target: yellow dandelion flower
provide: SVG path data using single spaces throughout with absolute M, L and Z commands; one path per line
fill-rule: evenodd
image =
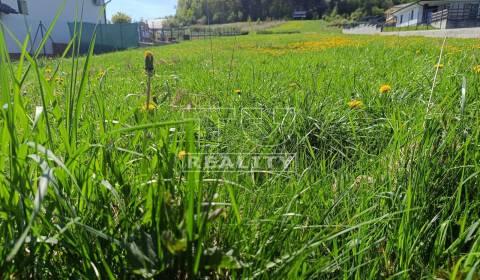
M 480 65 L 476 65 L 473 69 L 474 72 L 478 74 L 480 74 Z
M 235 93 L 238 95 L 239 95 L 243 92 L 239 89 L 235 89 L 234 92 Z
M 363 108 L 364 105 L 362 101 L 358 100 L 350 100 L 352 101 L 348 102 L 348 107 L 351 109 L 359 109 Z
M 444 68 L 444 64 L 435 64 L 434 68 L 435 67 L 437 69 L 443 69 Z
M 47 74 L 51 74 L 52 73 L 52 69 L 50 67 L 46 67 L 48 68 L 45 68 L 45 73 Z
M 59 85 L 63 85 L 64 83 L 64 78 L 60 77 L 56 77 L 55 80 L 55 82 Z
M 187 152 L 183 150 L 178 153 L 178 157 L 181 161 L 182 160 L 186 157 L 187 153 Z
M 386 84 L 385 84 L 381 86 L 379 90 L 379 92 L 383 94 L 386 93 L 390 92 L 392 89 L 392 87 L 390 85 Z
M 147 50 L 147 51 L 144 52 L 144 57 L 146 58 L 153 57 L 153 53 L 152 52 Z
M 143 111 L 152 111 L 156 110 L 157 106 L 154 102 L 149 102 L 148 104 L 144 104 L 142 108 Z

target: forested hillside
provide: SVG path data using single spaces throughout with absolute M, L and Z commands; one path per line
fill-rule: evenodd
M 396 4 L 414 1 L 412 0 L 178 0 L 176 19 L 183 23 L 208 23 L 224 23 L 229 22 L 250 20 L 280 19 L 289 18 L 294 10 L 307 10 L 309 18 L 318 19 L 327 16 L 338 16 L 354 20 L 365 16 L 374 15 L 382 15 L 384 10 L 389 7 Z

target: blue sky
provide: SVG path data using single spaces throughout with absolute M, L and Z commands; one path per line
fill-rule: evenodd
M 112 15 L 120 11 L 129 15 L 135 20 L 146 19 L 152 19 L 174 14 L 177 0 L 112 0 L 107 7 L 107 19 L 110 19 Z

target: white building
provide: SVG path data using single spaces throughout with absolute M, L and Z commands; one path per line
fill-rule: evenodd
M 0 22 L 3 27 L 9 29 L 22 43 L 25 39 L 27 34 L 30 33 L 29 49 L 33 45 L 35 49 L 42 39 L 42 34 L 44 34 L 63 5 L 64 0 L 0 0 Z M 104 4 L 104 0 L 65 0 L 66 4 L 57 22 L 45 47 L 46 54 L 54 54 L 54 43 L 60 45 L 69 43 L 70 38 L 70 32 L 68 26 L 68 22 L 80 21 L 80 16 L 83 22 L 96 23 L 106 23 Z M 13 54 L 20 53 L 20 50 L 15 42 L 5 31 L 5 37 L 8 46 L 9 52 Z M 83 15 L 80 14 L 83 9 Z
M 166 24 L 168 21 L 168 20 L 164 18 L 159 18 L 161 19 L 146 20 L 147 23 L 149 28 L 152 29 L 160 29 L 165 28 Z
M 398 8 L 391 14 L 395 19 L 396 27 L 415 26 L 422 22 L 423 14 L 423 6 L 418 3 L 404 4 L 393 8 Z
M 435 0 L 431 1 L 416 1 L 406 4 L 395 6 L 386 11 L 387 24 L 393 24 L 397 27 L 417 26 L 421 24 L 430 25 L 439 28 L 450 28 L 467 27 L 480 26 L 480 0 Z

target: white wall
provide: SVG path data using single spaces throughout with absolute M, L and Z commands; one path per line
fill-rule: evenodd
M 423 7 L 419 5 L 414 5 L 410 7 L 400 11 L 394 15 L 397 17 L 397 22 L 396 26 L 399 27 L 414 26 L 422 22 L 423 12 Z M 400 20 L 403 15 L 403 21 Z M 412 11 L 413 13 L 413 19 L 412 16 Z
M 381 28 L 377 28 L 377 26 L 372 24 L 363 24 L 356 26 L 356 27 L 344 29 L 341 31 L 345 34 L 377 34 L 381 32 Z
M 28 15 L 0 14 L 0 21 L 11 31 L 12 31 L 21 42 L 26 39 L 26 34 L 30 33 L 32 42 L 38 29 L 40 22 L 44 24 L 47 30 L 64 1 L 62 0 L 28 0 Z M 67 23 L 72 22 L 77 18 L 80 20 L 80 16 L 82 4 L 82 0 L 67 0 L 67 3 L 54 28 L 51 34 L 52 40 L 57 43 L 67 43 L 70 39 L 70 34 Z M 99 23 L 105 23 L 105 19 L 101 6 L 96 6 L 93 0 L 84 0 L 83 11 L 83 22 Z M 7 43 L 10 53 L 19 53 L 20 50 L 9 35 L 5 35 Z M 47 54 L 53 54 L 52 42 L 48 40 L 46 46 L 46 50 Z M 42 39 L 39 32 L 36 42 L 33 44 L 36 48 Z M 17 5 L 10 5 L 15 9 L 17 10 Z M 76 10 L 78 10 L 78 16 L 76 17 Z M 3 4 L 7 1 L 2 0 Z M 15 2 L 17 0 L 8 0 Z
M 94 0 L 67 0 L 65 8 L 61 16 L 61 20 L 72 22 L 75 18 L 76 14 L 76 10 L 78 10 L 78 17 L 80 15 L 83 3 L 83 21 L 95 23 L 99 21 L 104 22 L 104 15 L 101 11 L 101 6 L 97 6 L 93 3 L 98 2 Z M 36 19 L 53 19 L 58 10 L 61 6 L 65 0 L 29 0 L 28 3 L 29 17 Z
M 5 4 L 15 9 L 16 11 L 17 4 L 17 0 L 3 0 L 1 1 L 4 5 Z

